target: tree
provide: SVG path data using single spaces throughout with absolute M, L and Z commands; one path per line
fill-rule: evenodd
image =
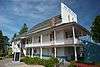
M 9 46 L 9 41 L 8 43 L 9 39 L 7 36 L 3 36 L 3 34 L 1 30 L 0 31 L 0 56 L 3 56 L 7 54 L 7 46 Z
M 20 35 L 28 31 L 28 28 L 26 24 L 24 22 L 24 24 L 21 29 L 19 33 L 19 35 Z
M 4 48 L 4 39 L 1 29 L 0 31 L 0 56 L 3 52 Z
M 4 42 L 3 47 L 4 47 L 3 51 L 4 55 L 7 55 L 8 50 L 8 46 L 10 46 L 9 39 L 7 36 L 3 36 L 4 40 Z
M 96 16 L 96 17 L 93 23 L 92 22 L 91 31 L 92 38 L 95 42 L 100 43 L 100 16 Z
M 15 33 L 12 38 L 12 42 L 17 36 L 17 34 Z

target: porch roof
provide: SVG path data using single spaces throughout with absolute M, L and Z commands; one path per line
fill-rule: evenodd
M 72 47 L 76 46 L 79 47 L 83 47 L 83 45 L 81 44 L 68 44 L 70 45 L 66 44 L 62 44 L 58 45 L 54 45 L 42 46 L 30 46 L 25 48 L 41 48 L 39 47 L 45 48 L 58 47 Z

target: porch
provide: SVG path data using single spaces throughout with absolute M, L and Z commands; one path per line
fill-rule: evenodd
M 81 53 L 80 49 L 83 47 L 75 46 L 50 46 L 48 47 L 36 47 L 26 48 L 26 56 L 32 57 L 36 57 L 39 56 L 37 57 L 48 59 L 50 57 L 56 57 L 61 60 L 69 61 L 72 60 L 76 60 L 77 61 L 81 54 Z

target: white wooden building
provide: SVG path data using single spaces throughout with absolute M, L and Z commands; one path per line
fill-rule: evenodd
M 18 49 L 21 51 L 15 50 L 15 52 L 13 47 L 11 48 L 13 48 L 13 52 L 15 55 L 17 51 L 18 52 L 22 54 L 22 53 L 26 56 L 34 57 L 35 56 L 39 56 L 41 58 L 47 58 L 53 56 L 59 58 L 61 58 L 67 60 L 75 59 L 77 62 L 78 58 L 82 55 L 82 48 L 83 48 L 81 43 L 80 42 L 79 38 L 82 37 L 89 35 L 89 31 L 78 23 L 77 19 L 77 15 L 69 8 L 63 3 L 61 3 L 61 14 L 57 16 L 51 18 L 43 22 L 38 24 L 31 29 L 26 33 L 23 34 L 19 36 L 12 42 L 12 46 L 15 45 L 18 45 L 18 43 L 20 44 L 20 48 Z

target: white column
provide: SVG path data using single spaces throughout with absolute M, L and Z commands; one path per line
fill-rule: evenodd
M 22 54 L 21 49 L 22 47 L 21 46 L 22 45 L 20 41 L 19 45 L 20 43 L 20 48 L 19 57 L 19 62 L 21 58 L 21 52 Z M 23 50 L 24 49 L 22 49 L 22 50 Z
M 41 46 L 40 49 L 40 57 L 42 60 L 42 48 Z M 42 47 L 42 36 L 43 38 L 42 33 L 40 39 L 41 37 L 41 45 Z
M 56 42 L 56 31 L 54 29 L 54 45 Z
M 34 49 L 32 47 L 32 53 L 31 57 L 33 57 L 33 55 Z
M 75 29 L 73 25 L 72 29 L 73 33 L 73 38 L 74 50 L 75 57 L 75 61 L 77 61 L 77 54 L 75 42 Z
M 30 48 L 28 48 L 28 53 L 29 53 L 28 57 L 30 57 Z
M 56 58 L 57 53 L 56 55 L 56 47 L 54 47 L 54 55 Z
M 42 60 L 42 47 L 40 47 L 40 57 Z
M 41 37 L 40 41 L 41 39 L 41 46 L 42 44 L 42 37 L 43 37 L 41 33 L 40 39 Z
M 77 52 L 76 48 L 78 47 L 74 46 L 74 50 L 75 56 L 75 61 L 77 61 Z
M 73 25 L 72 29 L 73 35 L 73 44 L 75 44 L 75 30 Z

